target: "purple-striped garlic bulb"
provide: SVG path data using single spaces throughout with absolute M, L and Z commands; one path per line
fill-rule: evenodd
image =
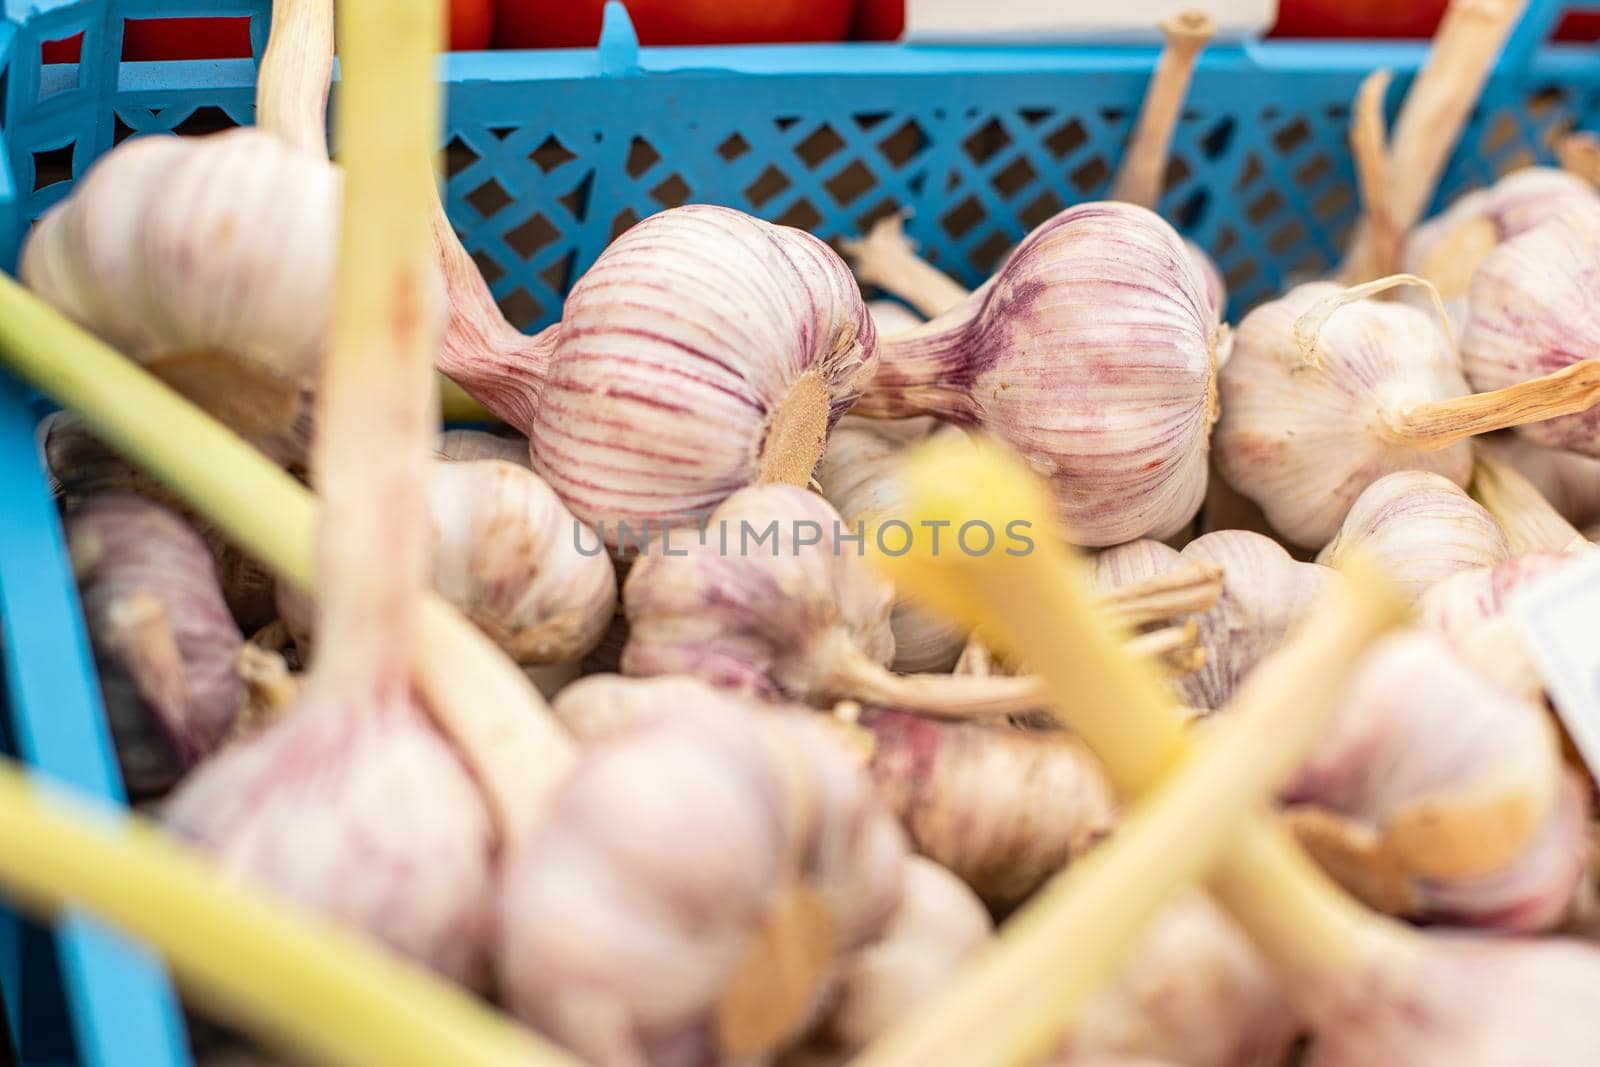
M 1510 696 L 1468 667 L 1439 636 L 1419 631 L 1386 639 L 1359 666 L 1329 734 L 1286 793 L 1291 822 L 1302 841 L 1334 877 L 1375 908 L 1420 919 L 1525 931 L 1551 928 L 1564 917 L 1588 865 L 1587 799 L 1564 767 L 1558 735 L 1541 707 Z
M 109 723 L 127 789 L 136 798 L 162 793 L 228 737 L 245 693 L 236 665 L 244 640 L 221 595 L 212 556 L 199 536 L 176 515 L 156 503 L 132 494 L 112 494 L 92 498 L 66 516 L 66 539 L 99 669 Z
M 1001 724 L 939 722 L 901 711 L 870 707 L 854 718 L 869 738 L 870 768 L 881 798 L 901 819 L 916 850 L 959 876 L 991 907 L 1002 912 L 1012 909 L 1047 880 L 1113 830 L 1117 802 L 1098 762 L 1077 739 L 1060 730 L 1021 730 Z
M 622 588 L 630 634 L 621 661 L 624 673 L 636 676 L 687 674 L 719 686 L 765 698 L 783 697 L 820 706 L 851 699 L 955 716 L 1000 715 L 1028 710 L 1040 702 L 1039 686 L 1032 678 L 896 675 L 886 669 L 895 651 L 889 620 L 894 591 L 861 557 L 872 530 L 849 526 L 823 497 L 793 486 L 771 485 L 739 490 L 712 513 L 703 533 L 687 528 L 651 548 L 635 562 Z M 996 551 L 1003 550 L 1005 531 L 996 531 Z
M 1060 513 L 1073 541 L 1090 546 L 1112 545 L 1144 536 L 1169 537 L 1192 519 L 1205 493 L 1209 433 L 1216 416 L 1216 350 L 1220 331 L 1203 277 L 1176 232 L 1153 212 L 1132 205 L 1106 202 L 1071 207 L 1031 232 L 989 283 L 947 313 L 882 345 L 878 372 L 856 412 L 886 419 L 926 413 L 991 432 L 1016 447 L 1051 484 Z
M 907 857 L 902 832 L 878 803 L 855 757 L 824 719 L 769 710 L 685 679 L 633 680 L 598 678 L 564 690 L 556 710 L 587 742 L 579 765 L 554 799 L 549 815 L 510 859 L 500 894 L 497 967 L 504 999 L 520 1016 L 601 1067 L 762 1062 L 817 1021 L 851 954 L 880 937 L 898 906 Z
M 1442 635 L 1465 661 L 1471 662 L 1486 677 L 1510 692 L 1532 701 L 1540 700 L 1544 690 L 1543 678 L 1524 647 L 1519 629 L 1505 613 L 1510 596 L 1530 583 L 1565 567 L 1574 557 L 1556 553 L 1526 553 L 1512 557 L 1496 565 L 1462 571 L 1431 586 L 1417 602 L 1420 623 Z
M 1530 388 L 1559 372 L 1573 377 L 1569 383 L 1587 387 L 1591 404 L 1600 393 L 1594 383 L 1600 379 L 1600 365 L 1590 357 L 1600 349 L 1600 313 L 1591 297 L 1600 279 L 1600 202 L 1559 215 L 1498 246 L 1482 263 L 1473 278 L 1468 318 L 1461 339 L 1462 365 L 1474 389 Z M 1600 410 L 1578 403 L 1562 416 L 1518 427 L 1518 433 L 1536 444 L 1600 457 Z
M 1193 891 L 1177 897 L 1153 922 L 1111 982 L 1080 1009 L 1065 1044 L 1065 1050 L 1089 1063 L 1097 1056 L 1143 1056 L 1183 1063 L 1188 1067 L 1280 1067 L 1302 1027 L 1270 970 L 1247 938 L 1207 896 Z
M 1416 600 L 1431 586 L 1462 571 L 1496 564 L 1510 558 L 1511 550 L 1504 532 L 1494 517 L 1453 482 L 1437 474 L 1423 471 L 1399 471 L 1374 481 L 1357 497 L 1335 538 L 1318 554 L 1317 561 L 1336 568 L 1352 551 L 1368 552 L 1411 599 Z
M 823 494 L 852 528 L 858 521 L 869 525 L 888 519 L 911 521 L 896 474 L 904 447 L 928 434 L 932 420 L 874 421 L 848 416 L 836 427 L 815 473 Z M 890 623 L 896 645 L 892 668 L 902 672 L 946 672 L 956 663 L 966 643 L 965 633 L 899 597 L 892 608 Z M 964 431 L 946 426 L 936 432 L 960 436 Z
M 807 484 L 837 419 L 853 404 L 875 367 L 876 332 L 849 270 L 827 245 L 803 231 L 772 225 L 731 209 L 695 204 L 662 212 L 633 227 L 604 252 L 568 295 L 536 402 L 498 411 L 529 436 L 533 466 L 581 520 L 602 531 L 607 544 L 620 547 L 630 536 L 658 536 L 661 523 L 691 525 L 739 488 L 759 483 Z
M 1187 705 L 1213 711 L 1224 707 L 1256 664 L 1275 650 L 1323 596 L 1335 575 L 1327 567 L 1295 560 L 1278 543 L 1265 536 L 1248 531 L 1230 530 L 1209 533 L 1189 543 L 1180 554 L 1182 559 L 1214 565 L 1222 571 L 1222 590 L 1216 605 L 1197 617 L 1205 660 L 1195 671 L 1174 680 Z
M 1586 527 L 1600 521 L 1600 459 L 1559 449 L 1540 447 L 1517 434 L 1484 443 L 1524 476 L 1563 517 L 1575 526 Z
M 969 959 L 993 940 L 994 924 L 978 898 L 958 877 L 930 860 L 915 855 L 907 861 L 901 899 L 882 935 L 847 961 L 828 1012 L 802 1048 L 785 1055 L 782 1067 L 833 1067 L 847 1062 L 938 990 Z
M 1424 278 L 1436 287 L 1458 330 L 1465 322 L 1470 284 L 1479 266 L 1498 245 L 1570 209 L 1600 205 L 1600 196 L 1588 181 L 1557 168 L 1529 167 L 1512 172 L 1490 186 L 1462 195 L 1441 213 L 1417 226 L 1407 235 L 1401 249 L 1401 269 Z

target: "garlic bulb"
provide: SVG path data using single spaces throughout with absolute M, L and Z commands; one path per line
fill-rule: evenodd
M 880 299 L 868 302 L 867 308 L 879 336 L 883 337 L 919 326 L 924 320 L 905 305 L 896 301 Z
M 703 536 L 688 534 L 654 547 L 635 562 L 622 588 L 630 634 L 621 659 L 624 673 L 636 676 L 685 674 L 758 697 L 783 697 L 823 706 L 854 699 L 949 715 L 1002 714 L 1026 710 L 1039 702 L 1038 688 L 1030 678 L 981 678 L 892 674 L 883 667 L 893 658 L 894 638 L 888 622 L 894 591 L 861 557 L 863 530 L 849 531 L 837 512 L 820 496 L 792 486 L 770 485 L 739 490 L 712 513 Z
M 220 593 L 212 558 L 201 539 L 175 515 L 153 502 L 126 493 L 93 497 L 66 517 L 66 538 L 99 668 L 110 726 L 127 788 L 137 798 L 166 791 L 192 765 L 219 746 L 229 734 L 244 693 L 235 662 L 245 642 Z
M 1529 553 L 1514 556 L 1496 565 L 1465 570 L 1431 586 L 1417 602 L 1420 622 L 1445 637 L 1464 660 L 1473 663 L 1482 674 L 1509 692 L 1537 702 L 1545 688 L 1541 674 L 1528 655 L 1517 627 L 1504 613 L 1510 595 L 1530 583 L 1569 564 L 1573 556 L 1551 553 Z
M 1269 537 L 1246 531 L 1219 531 L 1202 536 L 1185 547 L 1180 558 L 1217 565 L 1223 574 L 1222 592 L 1214 608 L 1198 616 L 1205 661 L 1193 672 L 1175 680 L 1184 701 L 1192 707 L 1215 710 L 1225 707 L 1240 684 L 1258 662 L 1273 652 L 1326 592 L 1335 575 L 1326 567 L 1297 561 Z
M 1111 983 L 1084 1006 L 1070 1032 L 1065 1050 L 1088 1061 L 1097 1056 L 1144 1056 L 1184 1063 L 1188 1067 L 1280 1067 L 1301 1027 L 1269 969 L 1242 932 L 1203 894 L 1191 892 L 1179 896 L 1158 916 Z
M 1075 738 L 1059 730 L 1020 730 L 1001 725 L 936 722 L 899 711 L 868 708 L 856 720 L 870 734 L 871 772 L 887 805 L 901 818 L 917 850 L 965 880 L 989 906 L 1003 912 L 1015 907 L 1044 882 L 1113 830 L 1116 801 L 1097 762 Z
M 895 1024 L 992 939 L 995 926 L 983 906 L 962 881 L 932 861 L 915 856 L 908 859 L 900 902 L 880 938 L 857 953 L 844 968 L 835 999 L 822 1023 L 802 1050 L 785 1057 L 783 1064 L 810 1067 L 844 1063 Z
M 433 583 L 438 592 L 459 607 L 519 664 L 555 663 L 578 659 L 596 646 L 611 621 L 616 604 L 616 572 L 592 531 L 584 530 L 551 489 L 527 468 L 498 459 L 434 464 L 431 475 L 429 507 L 434 535 Z
M 1107 548 L 1090 556 L 1094 583 L 1098 591 L 1107 592 L 1132 584 L 1145 581 L 1165 572 L 1178 565 L 1182 558 L 1179 551 L 1159 541 L 1143 539 Z
M 1464 665 L 1438 636 L 1419 632 L 1390 638 L 1371 653 L 1356 672 L 1331 731 L 1288 792 L 1294 826 L 1302 841 L 1347 888 L 1382 910 L 1420 918 L 1520 930 L 1547 929 L 1561 918 L 1581 881 L 1587 855 L 1585 800 L 1566 783 L 1558 737 L 1541 708 L 1507 696 Z
M 856 412 L 878 418 L 928 414 L 990 431 L 1015 446 L 1052 485 L 1060 514 L 1074 542 L 1095 547 L 1178 532 L 1194 515 L 1204 495 L 1209 431 L 1216 414 L 1215 361 L 1218 330 L 1203 278 L 1175 232 L 1156 215 L 1137 206 L 1106 202 L 1071 207 L 1033 231 L 1014 251 L 996 276 L 968 300 L 924 326 L 884 342 L 877 374 Z
M 1464 570 L 1492 565 L 1508 558 L 1512 554 L 1504 532 L 1490 514 L 1450 480 L 1425 471 L 1401 471 L 1380 478 L 1367 487 L 1355 501 L 1336 536 L 1317 557 L 1318 562 L 1335 567 L 1353 551 L 1368 551 L 1414 601 L 1431 586 Z
M 1468 319 L 1461 340 L 1462 366 L 1474 389 L 1489 390 L 1518 386 L 1528 388 L 1558 372 L 1577 376 L 1573 384 L 1592 383 L 1598 367 L 1587 358 L 1600 340 L 1600 315 L 1593 307 L 1590 282 L 1600 271 L 1600 202 L 1566 212 L 1500 245 L 1483 261 L 1473 278 Z M 1518 427 L 1518 433 L 1536 444 L 1600 457 L 1600 412 L 1584 403 L 1567 408 L 1572 413 Z
M 824 496 L 834 505 L 849 525 L 861 521 L 870 525 L 886 519 L 911 520 L 904 508 L 900 489 L 894 474 L 904 445 L 917 439 L 918 428 L 926 434 L 930 420 L 910 420 L 908 427 L 896 422 L 876 422 L 847 415 L 835 429 L 815 473 Z M 961 631 L 917 608 L 903 598 L 896 599 L 890 621 L 896 645 L 892 668 L 902 672 L 947 672 L 959 657 L 967 639 Z M 961 436 L 962 431 L 949 426 L 936 432 Z
M 1469 288 L 1478 267 L 1497 245 L 1573 208 L 1600 204 L 1600 195 L 1587 181 L 1557 168 L 1528 167 L 1510 173 L 1492 185 L 1460 196 L 1443 212 L 1415 227 L 1405 239 L 1401 251 L 1401 269 L 1427 279 L 1437 288 L 1458 330 L 1465 322 Z
M 1560 514 L 1574 525 L 1581 527 L 1600 521 L 1600 459 L 1572 452 L 1538 446 L 1517 435 L 1484 443 L 1527 478 Z
M 562 693 L 563 716 L 593 731 L 580 766 L 556 797 L 547 819 L 511 858 L 500 896 L 498 966 L 505 1001 L 518 1014 L 596 1065 L 761 1062 L 815 1021 L 847 955 L 879 937 L 900 899 L 906 856 L 901 831 L 876 802 L 865 776 L 839 740 L 815 717 L 764 712 L 751 706 L 728 714 L 731 698 L 677 679 L 667 681 L 580 683 Z M 620 687 L 639 690 L 654 709 L 632 719 L 604 707 L 604 699 Z M 688 685 L 706 705 L 678 699 Z
M 439 435 L 436 451 L 440 459 L 454 462 L 483 460 L 501 460 L 531 469 L 527 441 L 520 439 L 476 430 L 447 430 Z
M 853 403 L 876 363 L 876 333 L 848 268 L 824 243 L 799 230 L 777 227 L 728 208 L 698 205 L 663 211 L 630 230 L 609 247 L 570 292 L 535 409 L 518 427 L 530 437 L 533 467 L 582 521 L 602 531 L 607 544 L 619 547 L 632 536 L 658 536 L 663 522 L 687 528 L 738 488 L 760 482 L 807 484 L 833 425 Z

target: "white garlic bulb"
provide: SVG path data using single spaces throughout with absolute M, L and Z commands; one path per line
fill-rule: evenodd
M 1400 471 L 1372 482 L 1355 501 L 1336 536 L 1317 557 L 1318 562 L 1337 567 L 1346 556 L 1358 550 L 1371 554 L 1413 601 L 1434 584 L 1464 570 L 1493 565 L 1512 555 L 1503 529 L 1487 511 L 1450 480 L 1425 471 Z
M 1469 393 L 1448 338 L 1434 317 L 1406 305 L 1360 300 L 1340 307 L 1345 291 L 1330 282 L 1301 285 L 1250 312 L 1235 330 L 1233 354 L 1219 376 L 1223 411 L 1214 439 L 1218 467 L 1231 486 L 1260 505 L 1273 527 L 1296 544 L 1318 549 L 1334 537 L 1347 511 L 1366 485 L 1396 470 L 1430 470 L 1464 486 L 1471 474 L 1471 449 L 1463 441 L 1429 452 L 1402 430 L 1398 419 L 1409 408 Z
M 896 475 L 898 462 L 905 445 L 928 433 L 932 420 L 874 421 L 847 415 L 834 431 L 815 473 L 824 496 L 835 506 L 847 523 L 865 522 L 869 525 L 885 519 L 910 520 Z M 890 621 L 896 645 L 892 668 L 900 672 L 948 671 L 960 656 L 967 635 L 902 598 L 896 598 Z M 961 436 L 960 429 L 946 427 L 936 432 Z
M 1128 585 L 1145 581 L 1167 571 L 1181 562 L 1180 552 L 1158 540 L 1141 539 L 1104 549 L 1093 554 L 1090 559 L 1095 587 L 1098 591 L 1109 592 Z
M 1323 596 L 1335 576 L 1327 567 L 1295 560 L 1279 544 L 1265 536 L 1247 531 L 1219 531 L 1202 536 L 1185 547 L 1180 558 L 1220 566 L 1223 577 L 1221 596 L 1214 607 L 1198 616 L 1205 659 L 1197 670 L 1174 680 L 1183 699 L 1192 707 L 1215 710 L 1223 708 L 1255 665 L 1277 648 Z
M 1444 636 L 1462 657 L 1509 692 L 1537 702 L 1545 689 L 1542 676 L 1528 655 L 1518 628 L 1504 613 L 1509 597 L 1516 591 L 1572 562 L 1573 556 L 1553 553 L 1526 553 L 1512 557 L 1496 565 L 1465 570 L 1430 586 L 1417 603 L 1420 622 Z
M 876 333 L 850 271 L 827 245 L 803 231 L 772 225 L 728 208 L 694 205 L 661 212 L 631 229 L 610 246 L 568 294 L 546 374 L 527 424 L 534 467 L 576 515 L 617 546 L 634 536 L 659 536 L 662 522 L 687 528 L 742 486 L 765 482 L 807 484 L 833 425 L 854 402 L 876 363 Z
M 436 448 L 439 458 L 455 462 L 493 459 L 510 462 L 531 470 L 527 440 L 482 431 L 454 429 L 442 432 L 439 436 Z
M 433 583 L 436 590 L 461 609 L 520 664 L 539 664 L 576 660 L 594 648 L 610 624 L 616 604 L 616 572 L 593 531 L 582 526 L 541 479 L 525 467 L 500 460 L 435 463 L 430 483 L 430 511 L 434 536 Z
M 1151 211 L 1131 205 L 1106 202 L 1071 207 L 1032 231 L 985 287 L 941 317 L 883 343 L 878 373 L 856 411 L 876 418 L 931 414 L 958 424 L 981 427 L 1016 447 L 1051 484 L 1062 519 L 1075 543 L 1102 547 L 1146 536 L 1169 537 L 1192 519 L 1205 494 L 1209 429 L 1216 416 L 1215 369 L 1219 330 L 1205 280 L 1175 231 Z

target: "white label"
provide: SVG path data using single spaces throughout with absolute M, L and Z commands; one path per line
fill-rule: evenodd
M 1192 0 L 1120 0 L 1116 3 L 1087 3 L 1082 0 L 1011 0 L 997 4 L 981 4 L 966 0 L 906 0 L 906 40 L 917 42 L 958 42 L 1039 43 L 1091 39 L 1099 40 L 1160 41 L 1159 22 L 1187 10 L 1204 10 L 1217 26 L 1219 39 L 1234 39 L 1262 34 L 1276 21 L 1277 0 L 1207 0 L 1201 5 Z
M 1512 596 L 1507 609 L 1523 633 L 1526 650 L 1543 677 L 1548 692 L 1569 733 L 1593 773 L 1600 777 L 1600 552 L 1590 552 L 1582 559 L 1528 586 Z

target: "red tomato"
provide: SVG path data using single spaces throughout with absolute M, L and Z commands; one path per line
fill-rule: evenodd
M 628 10 L 642 43 L 650 45 L 744 43 L 842 40 L 849 27 L 854 0 L 629 0 Z M 495 0 L 495 45 L 506 48 L 594 47 L 599 38 L 604 0 Z
M 856 11 L 850 35 L 854 40 L 891 41 L 899 39 L 905 28 L 905 0 L 857 0 Z

